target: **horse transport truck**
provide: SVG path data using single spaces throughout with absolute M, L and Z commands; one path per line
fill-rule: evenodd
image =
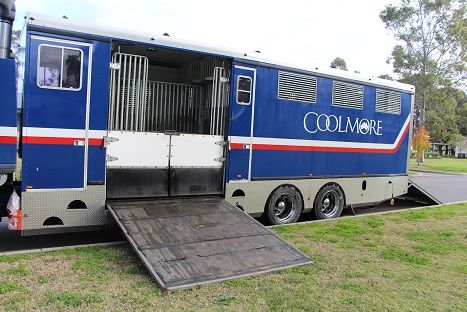
M 374 204 L 408 192 L 408 160 L 414 97 L 414 86 L 333 69 L 294 65 L 263 59 L 259 52 L 245 53 L 173 38 L 167 35 L 147 34 L 94 26 L 65 19 L 28 14 L 23 34 L 25 41 L 24 88 L 18 119 L 17 112 L 15 60 L 10 57 L 11 29 L 14 18 L 13 1 L 0 0 L 0 153 L 1 213 L 6 217 L 8 203 L 15 191 L 19 199 L 18 230 L 24 235 L 96 230 L 110 223 L 119 223 L 130 241 L 149 232 L 154 237 L 167 228 L 163 241 L 173 241 L 177 231 L 186 225 L 187 210 L 199 219 L 192 225 L 200 231 L 219 223 L 219 235 L 230 230 L 248 231 L 237 223 L 229 221 L 229 215 L 241 213 L 249 220 L 261 216 L 269 224 L 294 223 L 302 213 L 312 213 L 318 219 L 337 218 L 346 207 Z M 158 225 L 141 226 L 149 216 L 160 218 Z M 214 206 L 218 209 L 205 223 L 198 220 Z M 146 216 L 132 228 L 127 222 Z

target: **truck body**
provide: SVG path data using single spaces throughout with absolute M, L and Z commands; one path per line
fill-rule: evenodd
M 258 53 L 245 53 L 149 34 L 137 34 L 36 15 L 29 15 L 26 20 L 26 38 L 24 88 L 20 127 L 16 127 L 16 108 L 14 84 L 14 60 L 0 59 L 1 90 L 0 119 L 0 173 L 10 174 L 21 167 L 20 191 L 22 217 L 21 232 L 26 235 L 97 229 L 112 221 L 106 208 L 107 199 L 149 198 L 218 195 L 253 216 L 265 215 L 270 223 L 287 223 L 296 221 L 300 213 L 312 211 L 320 218 L 337 217 L 344 207 L 373 204 L 407 193 L 408 183 L 408 162 L 414 95 L 414 87 L 405 84 L 332 69 L 311 68 L 262 59 Z

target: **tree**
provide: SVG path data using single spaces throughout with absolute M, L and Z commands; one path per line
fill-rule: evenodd
M 417 91 L 415 104 L 417 115 L 415 120 L 417 125 L 424 126 L 426 120 L 436 115 L 425 113 L 433 109 L 432 91 L 441 87 L 452 86 L 459 86 L 466 77 L 467 20 L 466 13 L 467 6 L 465 0 L 401 0 L 400 5 L 396 6 L 391 4 L 386 6 L 384 10 L 380 13 L 380 17 L 386 26 L 402 44 L 394 46 L 390 60 L 396 73 L 400 74 L 403 82 L 414 84 Z
M 382 74 L 378 76 L 377 77 L 377 78 L 389 80 L 393 81 L 394 79 L 393 77 L 388 74 Z
M 419 165 L 424 159 L 424 153 L 426 149 L 431 147 L 432 145 L 430 139 L 430 135 L 429 131 L 425 129 L 426 128 L 422 126 L 417 130 L 415 134 L 412 142 L 412 146 L 416 153 L 417 165 Z
M 459 117 L 457 107 L 458 103 L 457 92 L 458 90 L 449 87 L 445 87 L 430 91 L 430 109 L 426 113 L 427 120 L 426 121 L 426 126 L 430 131 L 432 140 L 435 142 L 442 142 L 447 143 L 459 135 Z
M 343 58 L 339 57 L 337 57 L 331 62 L 330 67 L 333 68 L 334 68 L 347 71 L 348 70 L 347 67 L 346 62 Z

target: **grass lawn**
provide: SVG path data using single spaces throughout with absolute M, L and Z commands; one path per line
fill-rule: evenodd
M 425 159 L 425 162 L 417 166 L 416 159 L 410 159 L 410 169 L 415 170 L 419 170 L 436 172 L 459 173 L 467 173 L 467 159 L 447 158 L 442 158 L 438 159 Z
M 240 279 L 190 290 L 171 293 L 162 293 L 152 281 L 128 245 L 101 248 L 71 249 L 47 253 L 0 257 L 0 310 L 36 310 L 51 311 L 74 310 L 101 310 L 124 311 L 128 310 L 177 311 L 353 311 L 464 311 L 467 304 L 467 204 L 455 205 L 381 215 L 280 227 L 273 229 L 281 236 L 311 256 L 316 264 L 250 278 Z

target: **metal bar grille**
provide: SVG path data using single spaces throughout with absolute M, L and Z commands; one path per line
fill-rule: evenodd
M 223 134 L 227 109 L 226 109 L 228 101 L 227 100 L 227 85 L 226 70 L 222 67 L 215 67 L 214 70 L 212 87 L 211 94 L 211 103 L 210 107 L 211 111 L 210 126 L 210 135 L 219 135 Z
M 363 86 L 347 83 L 335 81 L 333 83 L 333 92 L 332 96 L 333 96 L 332 102 L 333 106 L 344 107 L 348 108 L 361 109 L 363 108 L 363 96 L 364 90 Z
M 120 53 L 115 53 L 112 58 L 112 63 L 117 64 L 111 73 L 111 83 L 109 113 L 109 130 L 144 132 L 164 132 L 170 130 L 183 133 L 223 135 L 225 129 L 228 101 L 228 71 L 223 67 L 214 67 L 221 61 L 214 59 L 199 60 L 182 66 L 182 75 L 185 80 L 196 79 L 196 84 L 186 83 L 178 83 L 154 81 L 148 81 L 148 59 L 142 56 Z
M 112 69 L 111 76 L 111 84 L 109 118 L 109 130 L 143 131 L 145 128 L 147 108 L 147 88 L 148 66 L 148 59 L 142 56 L 120 53 L 115 53 L 112 58 L 112 64 L 118 64 L 119 68 Z
M 145 126 L 144 131 L 150 131 L 163 132 L 169 130 L 186 133 L 198 133 L 199 109 L 195 108 L 200 105 L 201 91 L 201 87 L 192 85 L 173 83 L 150 81 L 148 83 L 148 101 Z
M 377 88 L 376 93 L 376 111 L 379 112 L 395 114 L 401 114 L 401 94 L 397 92 L 382 90 Z
M 278 78 L 278 98 L 280 99 L 297 101 L 313 103 L 316 103 L 317 83 L 317 78 L 312 76 L 306 75 L 287 72 L 279 71 Z

